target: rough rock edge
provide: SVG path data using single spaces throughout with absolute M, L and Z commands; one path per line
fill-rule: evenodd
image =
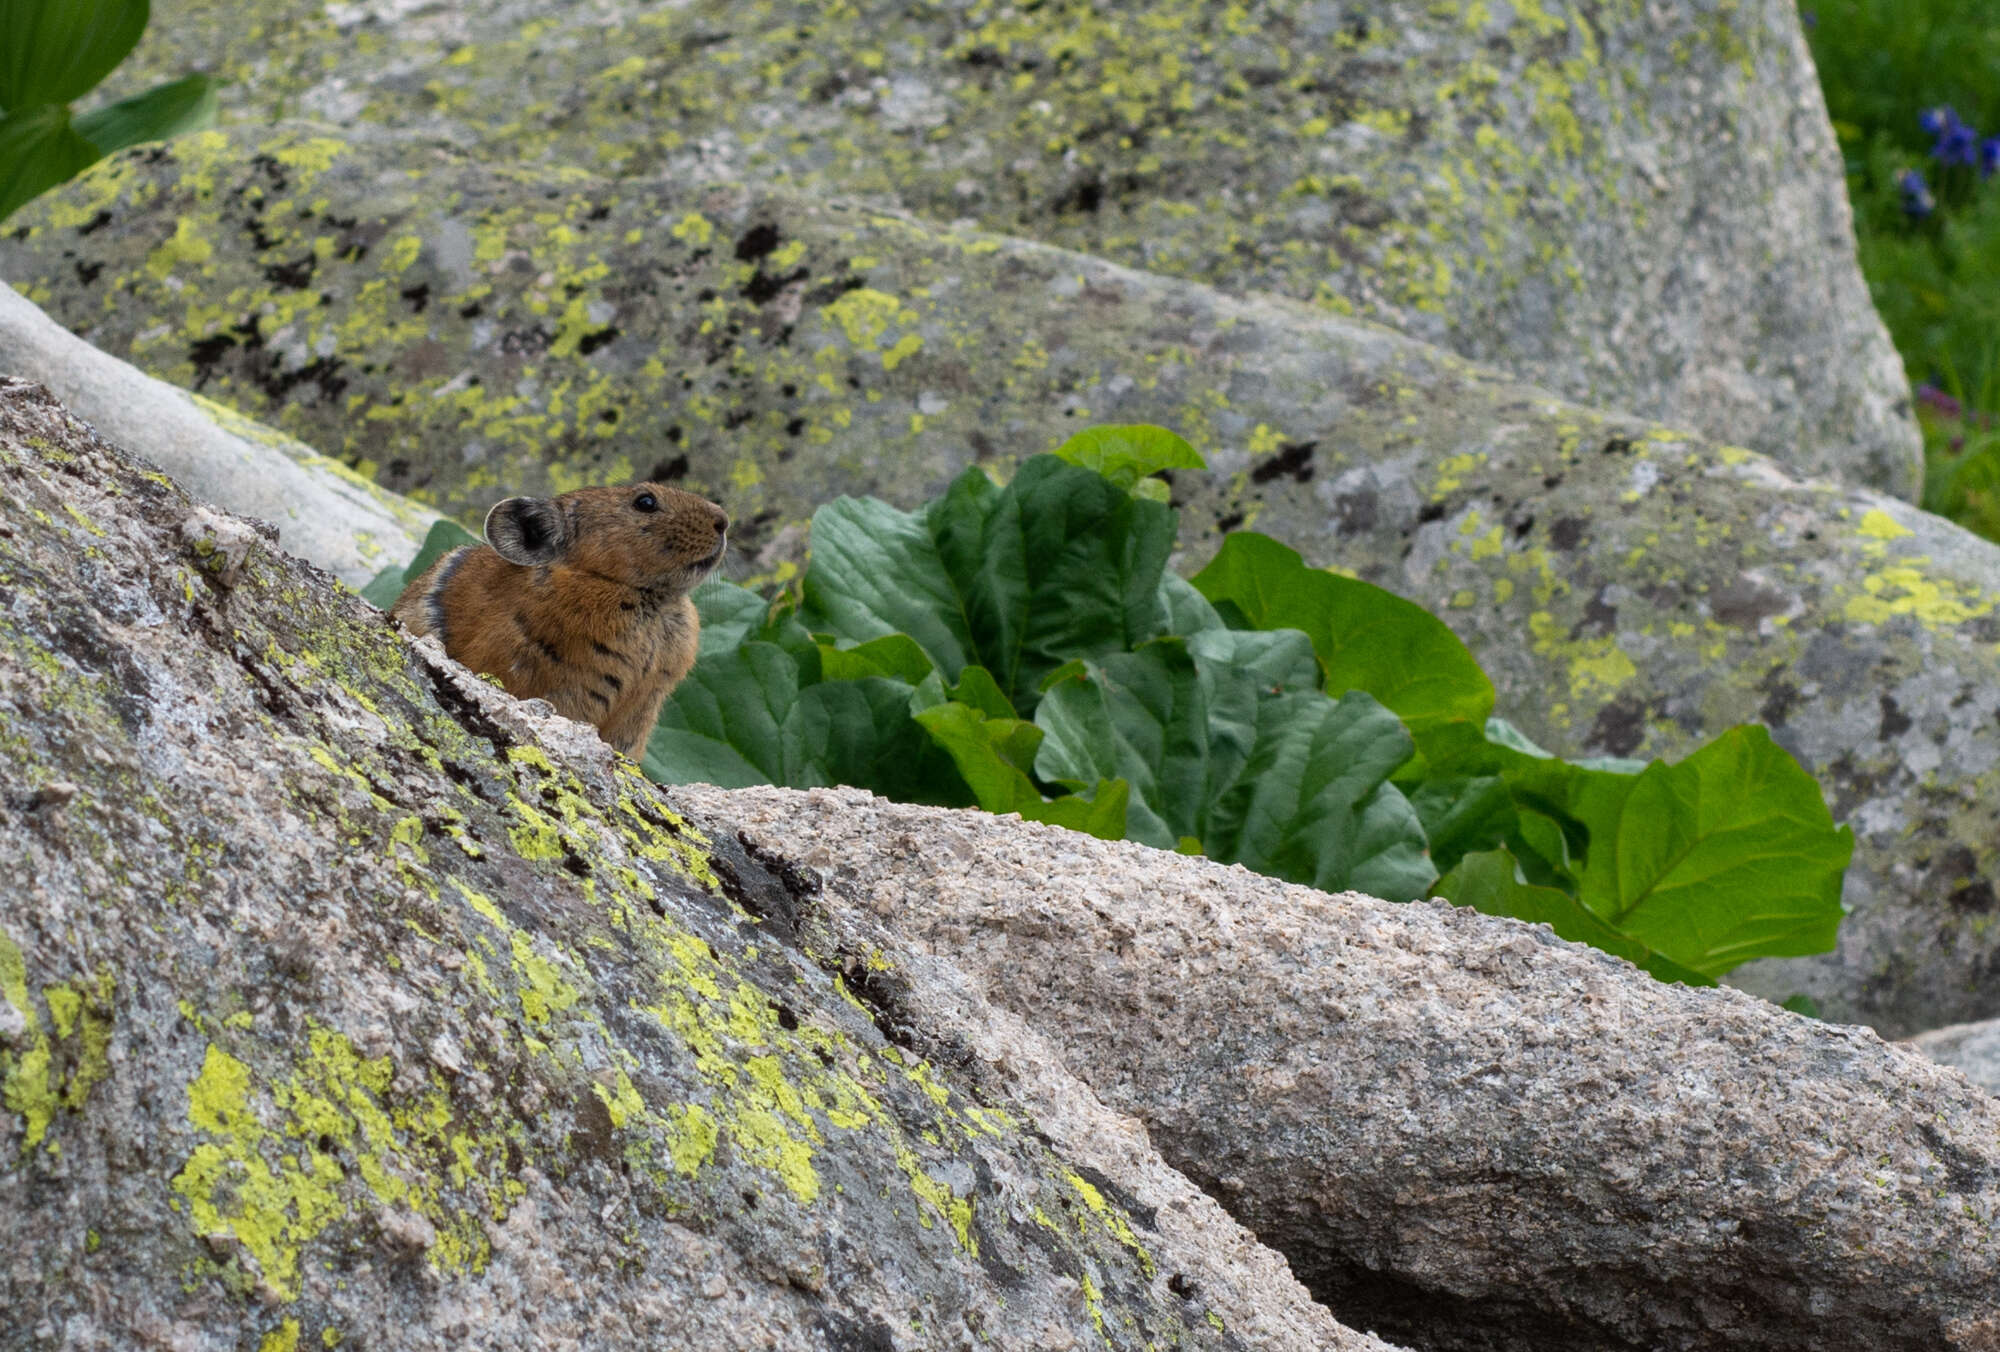
M 785 885 L 726 838 L 707 848 L 593 731 L 507 697 L 425 646 L 400 642 L 362 602 L 270 547 L 268 532 L 188 501 L 164 475 L 128 463 L 37 387 L 0 379 L 0 490 L 9 498 L 0 612 L 0 853 L 29 883 L 1 890 L 0 1095 L 0 1345 L 110 1348 L 191 1336 L 283 1346 L 324 1331 L 407 1346 L 622 1346 L 606 1324 L 718 1346 L 901 1346 L 884 1317 L 980 1310 L 998 1346 L 1033 1348 L 1175 1330 L 1191 1347 L 1245 1345 L 1203 1302 L 1234 1299 L 1278 1347 L 1384 1349 L 1341 1328 L 1263 1251 L 1212 1210 L 1176 1232 L 1220 1249 L 1175 1251 L 1125 1197 L 1193 1195 L 1102 1108 L 1072 1105 L 1109 1169 L 1099 1190 L 1007 1110 L 983 1104 L 956 1075 L 898 1054 L 876 1019 L 784 937 Z M 689 962 L 725 987 L 686 1008 L 709 1010 L 710 1056 L 780 1060 L 811 1097 L 857 1065 L 885 1067 L 874 1124 L 821 1122 L 819 1205 L 787 1205 L 788 1173 L 712 1099 L 723 1148 L 689 1170 L 660 1166 L 690 1049 L 632 1022 L 641 994 Z M 986 1244 L 983 1261 L 946 1205 L 963 1192 L 982 1204 L 962 1218 Z M 474 1277 L 444 1254 L 452 1241 L 492 1251 Z M 445 876 L 471 879 L 492 899 L 456 906 Z M 1073 1228 L 1010 1213 L 1027 1192 Z M 1079 1286 L 1052 1258 L 1087 1254 Z M 730 1083 L 761 1083 L 743 1060 Z
M 2000 1094 L 2000 1020 L 1988 1020 L 1949 1026 L 1920 1034 L 1908 1040 L 1907 1045 L 1938 1063 L 1957 1069 L 1973 1083 L 1990 1092 Z
M 75 337 L 31 302 L 0 281 L 0 373 L 40 383 L 110 441 L 154 463 L 198 497 L 241 515 L 277 524 L 285 547 L 359 589 L 387 565 L 412 559 L 438 514 L 379 486 L 302 443 L 227 408 L 155 378 Z
M 1211 863 L 981 814 L 894 805 L 858 791 L 680 788 L 673 801 L 822 879 L 821 922 L 839 951 L 882 951 L 915 990 L 931 961 L 946 955 L 995 1006 L 1023 1017 L 1108 1104 L 1139 1117 L 1164 1157 L 1219 1197 L 1343 1319 L 1425 1347 L 1818 1350 L 1834 1327 L 1847 1349 L 1995 1349 L 2000 1337 L 2000 1101 L 1869 1031 L 1810 1022 L 1737 992 L 1661 985 L 1628 965 L 1529 926 L 1433 904 L 1395 906 L 1352 894 L 1330 896 Z

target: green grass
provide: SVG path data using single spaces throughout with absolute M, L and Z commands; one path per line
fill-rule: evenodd
M 2000 134 L 2000 12 L 1990 0 L 1807 0 L 1800 5 L 1832 119 L 1843 149 L 1864 274 L 1919 394 L 1918 410 L 1928 452 L 1925 506 L 2000 541 L 2000 284 L 2000 175 L 1984 181 L 1969 167 L 1944 168 L 1932 156 L 1933 138 L 1918 125 L 1924 109 L 1949 104 L 1984 137 Z M 1913 219 L 1905 209 L 1897 177 L 1904 168 L 1922 171 L 1938 203 L 1928 219 Z

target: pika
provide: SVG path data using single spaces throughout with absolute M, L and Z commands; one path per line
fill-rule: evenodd
M 722 508 L 694 494 L 655 483 L 583 489 L 546 499 L 514 497 L 494 505 L 485 522 L 486 546 L 464 546 L 445 555 L 407 586 L 390 613 L 415 635 L 436 635 L 450 656 L 476 671 L 493 675 L 516 697 L 545 699 L 565 716 L 593 724 L 607 743 L 635 759 L 642 756 L 665 698 L 693 666 L 700 624 L 689 594 L 719 563 L 726 548 L 728 519 Z

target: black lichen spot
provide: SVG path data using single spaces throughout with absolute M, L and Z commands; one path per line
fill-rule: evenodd
M 1246 515 L 1245 511 L 1238 510 L 1219 517 L 1216 522 L 1216 529 L 1219 533 L 1226 534 L 1239 528 L 1245 521 Z
M 760 269 L 741 287 L 741 294 L 755 305 L 764 305 L 782 293 L 788 286 L 806 279 L 810 274 L 808 269 L 801 267 L 780 275 L 768 273 Z
M 670 483 L 680 480 L 688 474 L 690 466 L 687 455 L 683 454 L 670 459 L 658 462 L 647 476 L 648 482 Z
M 87 236 L 94 233 L 112 222 L 113 218 L 111 213 L 107 210 L 100 209 L 90 220 L 77 228 L 77 234 Z
M 1803 697 L 1798 687 L 1784 676 L 1784 668 L 1778 667 L 1769 672 L 1758 688 L 1767 697 L 1759 712 L 1759 719 L 1770 727 L 1781 727 L 1788 721 L 1789 715 L 1802 701 Z
M 859 289 L 866 285 L 866 280 L 860 276 L 850 274 L 830 279 L 809 291 L 805 297 L 806 303 L 816 306 L 823 306 L 854 290 Z
M 263 275 L 272 285 L 294 290 L 302 289 L 309 285 L 316 271 L 317 261 L 314 255 L 309 252 L 293 262 L 266 265 L 263 269 Z
M 1615 631 L 1618 613 L 1616 607 L 1605 599 L 1604 591 L 1600 589 L 1586 604 L 1584 614 L 1570 631 L 1569 637 L 1574 640 L 1585 636 L 1602 638 L 1611 636 Z
M 1563 552 L 1574 551 L 1583 541 L 1588 524 L 1586 519 L 1578 517 L 1562 517 L 1552 524 L 1549 531 L 1549 539 L 1552 547 Z
M 620 333 L 618 326 L 609 326 L 583 335 L 578 341 L 578 351 L 580 355 L 587 356 L 616 339 Z
M 788 436 L 797 437 L 802 433 L 806 425 L 806 420 L 802 417 L 794 417 L 787 422 L 785 429 Z
M 1885 741 L 1898 737 L 1912 729 L 1912 720 L 1901 710 L 1899 705 L 1893 697 L 1885 693 L 1879 696 L 1881 719 L 1877 735 Z
M 102 264 L 79 259 L 74 262 L 75 271 L 80 284 L 87 287 L 93 283 L 102 270 Z
M 1298 483 L 1310 482 L 1314 474 L 1313 455 L 1317 441 L 1283 444 L 1274 454 L 1261 461 L 1251 472 L 1252 481 L 1259 484 L 1268 483 L 1282 476 L 1288 476 Z
M 781 241 L 781 235 L 774 223 L 760 223 L 744 233 L 736 243 L 735 256 L 738 261 L 753 262 L 764 257 L 773 251 Z
M 400 296 L 409 305 L 414 313 L 421 314 L 425 311 L 430 301 L 430 288 L 428 283 L 421 283 L 415 286 L 401 290 Z
M 1631 454 L 1635 444 L 1632 439 L 1621 436 L 1613 436 L 1604 442 L 1601 449 L 1603 454 L 1609 455 L 1620 454 Z
M 1055 214 L 1094 214 L 1101 208 L 1105 191 L 1101 178 L 1093 177 L 1075 185 L 1056 199 L 1052 207 Z
M 1601 747 L 1608 754 L 1621 757 L 1630 756 L 1642 743 L 1645 732 L 1645 709 L 1642 703 L 1632 696 L 1624 694 L 1601 709 L 1593 725 L 1588 744 L 1593 747 Z
M 1991 914 L 2000 903 L 1991 881 L 1979 877 L 1947 893 L 1948 903 L 1956 913 L 1982 915 Z
M 1429 503 L 1419 511 L 1416 520 L 1419 525 L 1435 523 L 1442 520 L 1446 513 L 1445 503 L 1440 502 Z
M 194 389 L 199 391 L 215 373 L 215 369 L 228 349 L 237 345 L 237 339 L 227 332 L 194 341 L 189 348 L 189 358 L 195 369 Z

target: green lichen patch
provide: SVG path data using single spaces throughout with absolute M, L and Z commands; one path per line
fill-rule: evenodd
M 23 1025 L 10 1048 L 0 1043 L 0 1104 L 19 1121 L 22 1133 L 19 1152 L 24 1156 L 40 1147 L 57 1154 L 61 1145 L 49 1135 L 61 1112 L 83 1112 L 94 1088 L 110 1074 L 109 1051 L 113 1027 L 115 984 L 111 973 L 103 970 L 90 980 L 41 986 L 40 1008 L 31 993 L 25 960 L 21 948 L 0 929 L 0 994 Z

